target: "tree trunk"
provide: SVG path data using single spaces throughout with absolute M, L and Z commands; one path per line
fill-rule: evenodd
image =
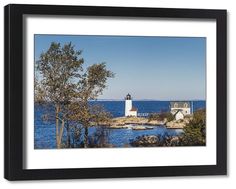
M 71 146 L 70 132 L 70 130 L 69 125 L 67 120 L 66 122 L 67 136 L 67 147 L 70 148 Z
M 60 119 L 59 117 L 60 107 L 59 105 L 56 105 L 56 140 L 57 148 L 59 149 L 61 148 L 61 144 L 63 133 L 65 123 L 64 125 L 65 122 L 64 119 Z M 60 127 L 60 123 L 61 121 L 61 125 Z
M 56 105 L 56 116 L 55 114 L 56 118 L 56 142 L 57 148 L 60 148 L 60 146 L 59 142 L 60 144 L 59 139 L 59 105 Z
M 61 128 L 60 126 L 59 140 L 59 148 L 61 148 L 61 143 L 64 129 L 65 123 L 64 119 L 62 119 Z
M 85 125 L 85 129 L 84 140 L 84 148 L 87 148 L 88 146 L 88 125 Z

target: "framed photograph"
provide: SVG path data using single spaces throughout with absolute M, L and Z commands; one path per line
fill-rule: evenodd
M 71 179 L 175 176 L 220 175 L 227 175 L 227 16 L 227 10 L 116 7 L 42 5 L 24 5 L 10 4 L 5 7 L 5 178 L 9 180 Z

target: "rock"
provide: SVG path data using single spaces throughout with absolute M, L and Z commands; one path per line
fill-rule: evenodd
M 128 127 L 124 125 L 112 125 L 109 127 L 106 128 L 113 129 L 127 129 Z
M 135 126 L 131 128 L 134 130 L 146 130 L 153 129 L 153 127 L 139 126 Z
M 149 135 L 151 136 L 145 136 L 137 137 L 135 141 L 131 142 L 131 145 L 134 146 L 138 147 L 151 146 L 158 146 L 158 145 L 160 141 L 158 137 L 154 135 Z
M 166 123 L 166 127 L 172 129 L 183 129 L 185 127 L 186 123 L 182 122 L 171 121 Z
M 141 125 L 139 126 L 146 125 L 155 126 L 164 125 L 165 121 L 161 121 L 153 120 L 149 121 L 148 118 L 140 117 L 117 117 L 119 118 L 114 118 L 112 119 L 108 122 L 100 122 L 99 125 L 102 126 L 110 126 L 114 128 L 115 126 L 119 126 L 132 125 Z M 96 125 L 96 123 L 92 123 L 92 125 Z M 152 128 L 148 128 L 146 129 L 150 129 Z
M 176 137 L 172 137 L 170 141 L 170 146 L 177 146 L 178 145 L 180 141 L 179 137 L 175 136 Z
M 150 125 L 163 125 L 165 123 L 162 121 L 152 120 L 150 121 L 149 121 L 145 124 Z

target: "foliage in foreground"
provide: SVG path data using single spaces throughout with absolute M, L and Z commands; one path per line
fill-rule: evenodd
M 205 109 L 202 109 L 195 112 L 194 111 L 193 117 L 188 124 L 184 127 L 183 132 L 184 133 L 179 136 L 169 136 L 166 134 L 163 136 L 159 135 L 155 135 L 149 136 L 145 135 L 137 137 L 133 140 L 130 142 L 131 146 L 136 147 L 147 147 L 168 146 L 204 146 L 206 143 L 206 113 Z M 158 117 L 159 119 L 159 114 Z
M 91 120 L 95 122 L 105 119 L 106 113 L 99 109 L 99 115 L 96 111 L 91 111 L 91 107 L 88 102 L 89 100 L 97 98 L 102 93 L 104 88 L 106 88 L 106 83 L 108 78 L 114 77 L 114 74 L 106 68 L 106 63 L 102 63 L 94 64 L 85 69 L 83 68 L 84 60 L 81 56 L 82 52 L 75 49 L 75 48 L 70 42 L 61 47 L 61 43 L 52 42 L 48 50 L 40 55 L 40 59 L 36 62 L 35 71 L 35 79 L 34 83 L 35 95 L 35 103 L 42 103 L 46 102 L 52 104 L 55 110 L 54 118 L 56 127 L 56 140 L 57 148 L 65 147 L 62 143 L 63 134 L 65 129 L 67 134 L 67 147 L 71 147 L 71 132 L 74 132 L 75 135 L 73 140 L 77 140 L 81 134 L 81 125 L 83 126 L 84 136 L 84 147 L 87 147 L 88 143 L 88 129 Z M 97 110 L 98 108 L 93 109 Z
M 181 145 L 186 146 L 201 146 L 206 144 L 206 110 L 204 109 L 202 109 L 195 112 L 194 111 L 193 117 L 188 124 L 184 127 L 183 131 L 184 131 L 183 135 L 181 139 Z
M 133 147 L 150 147 L 167 146 L 179 146 L 180 144 L 180 142 L 179 137 L 171 136 L 170 136 L 167 134 L 163 135 L 165 136 L 157 135 L 150 135 L 152 136 L 145 135 L 136 137 L 135 139 L 130 141 L 130 145 Z

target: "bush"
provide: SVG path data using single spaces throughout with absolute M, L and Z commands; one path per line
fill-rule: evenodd
M 109 134 L 110 130 L 105 128 L 106 127 L 97 127 L 95 134 L 93 136 L 89 136 L 89 140 L 88 145 L 89 148 L 101 148 L 110 147 L 114 147 L 113 145 L 109 143 Z
M 167 133 L 162 136 L 160 135 L 145 135 L 136 137 L 135 139 L 130 141 L 130 145 L 134 147 L 150 147 L 167 146 L 179 146 L 180 144 L 180 138 L 177 136 L 169 136 Z
M 150 115 L 149 113 L 148 120 L 148 121 L 159 120 L 160 120 L 160 114 L 156 113 L 151 113 Z
M 166 115 L 165 115 L 167 119 L 168 122 L 173 121 L 175 118 L 173 114 L 171 113 L 166 113 Z
M 172 113 L 166 112 L 164 113 L 153 113 L 149 115 L 148 120 L 150 121 L 155 120 L 160 121 L 164 121 L 165 119 L 169 122 L 173 120 L 174 120 L 174 115 L 170 114 Z
M 181 141 L 181 145 L 188 146 L 202 146 L 206 144 L 206 113 L 205 109 L 204 109 L 194 112 L 193 117 L 193 119 L 184 127 L 183 131 L 184 131 Z

